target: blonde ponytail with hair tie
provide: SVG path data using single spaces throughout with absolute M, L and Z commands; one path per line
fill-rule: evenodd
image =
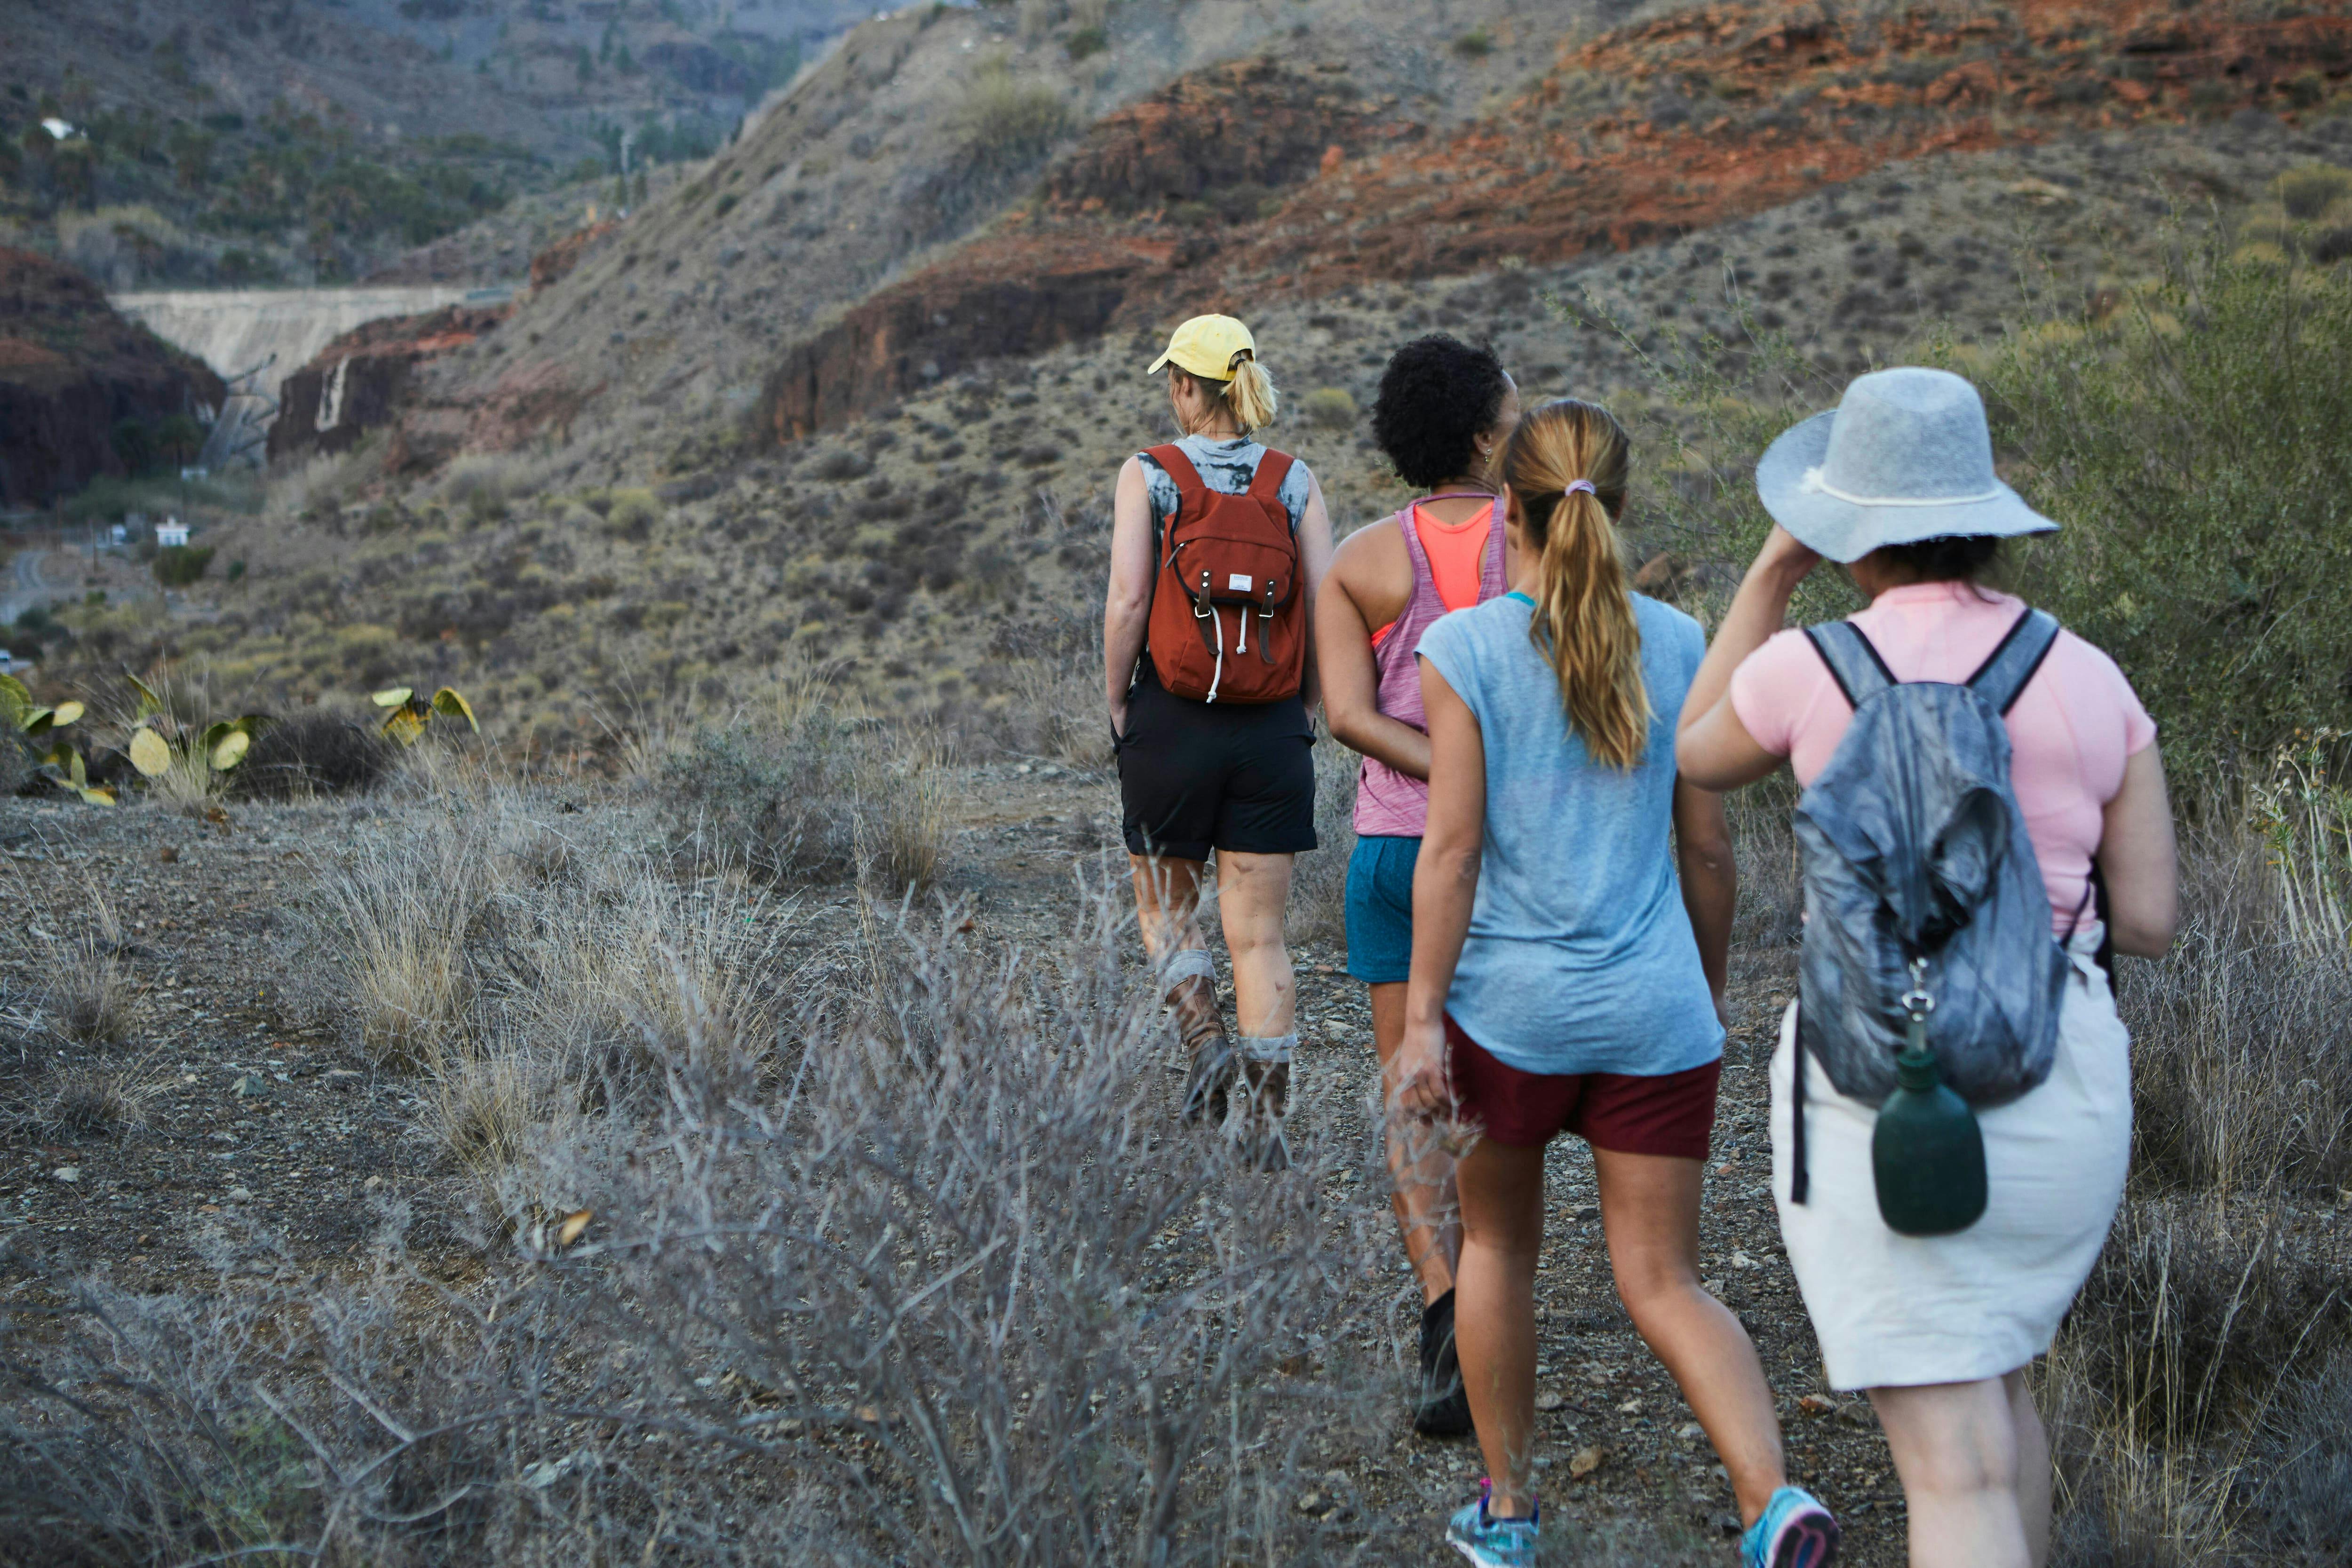
M 1653 714 L 1642 672 L 1641 642 L 1616 526 L 1624 506 L 1630 468 L 1630 444 L 1622 427 L 1605 409 L 1575 399 L 1560 399 L 1540 405 L 1524 417 L 1506 445 L 1502 476 L 1520 504 L 1527 541 L 1537 557 L 1536 607 L 1528 634 L 1554 667 L 1570 724 L 1597 762 L 1629 769 L 1643 757 Z

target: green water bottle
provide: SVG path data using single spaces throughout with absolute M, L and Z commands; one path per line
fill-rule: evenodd
M 1916 1237 L 1948 1235 L 1966 1229 L 1981 1217 L 1987 1205 L 1987 1176 L 1981 1132 L 1970 1106 L 1944 1082 L 1927 1039 L 1927 1019 L 1935 1003 L 1925 988 L 1926 959 L 1912 960 L 1913 987 L 1904 999 L 1909 1014 L 1906 1043 L 1896 1058 L 1898 1085 L 1881 1106 L 1874 1131 L 1873 1155 L 1877 1200 L 1883 1219 L 1895 1233 Z

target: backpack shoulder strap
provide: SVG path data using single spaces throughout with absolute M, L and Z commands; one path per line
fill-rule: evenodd
M 1999 644 L 1966 684 L 2004 716 L 2009 713 L 2050 652 L 2061 629 L 2056 619 L 2042 610 L 2028 609 L 2019 617 Z
M 1837 683 L 1851 707 L 1858 708 L 1862 703 L 1885 689 L 1899 684 L 1866 635 L 1849 621 L 1843 620 L 1806 628 L 1806 635 Z
M 1189 497 L 1202 491 L 1205 487 L 1195 466 L 1177 444 L 1167 444 L 1148 448 L 1146 453 L 1166 472 L 1181 497 Z
M 1268 447 L 1259 461 L 1248 492 L 1252 497 L 1269 501 L 1275 501 L 1294 464 L 1292 455 Z

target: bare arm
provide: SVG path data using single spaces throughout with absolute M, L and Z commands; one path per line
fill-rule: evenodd
M 1758 745 L 1733 711 L 1728 697 L 1731 677 L 1741 663 L 1783 627 L 1790 597 L 1821 558 L 1776 526 L 1746 575 L 1696 674 L 1678 724 L 1676 759 L 1681 775 L 1701 789 L 1722 792 L 1771 774 L 1782 759 Z
M 1378 546 L 1395 537 L 1393 527 L 1384 524 L 1361 529 L 1339 546 L 1316 609 L 1317 657 L 1329 730 L 1341 743 L 1417 779 L 1428 778 L 1430 744 L 1426 734 L 1381 712 L 1378 706 L 1377 671 L 1370 641 L 1376 613 L 1366 611 L 1365 600 L 1378 584 Z
M 1316 637 L 1311 634 L 1316 625 L 1318 596 L 1325 579 L 1330 570 L 1334 553 L 1333 530 L 1319 480 L 1308 471 L 1308 496 L 1302 512 L 1298 540 L 1305 572 L 1306 618 L 1310 632 L 1306 648 L 1301 695 L 1310 713 L 1322 699 Z
M 1725 1000 L 1727 985 L 1727 956 L 1737 902 L 1737 873 L 1731 836 L 1721 796 L 1678 779 L 1675 789 L 1673 808 L 1676 852 L 1682 895 L 1696 937 L 1702 966 L 1719 1018 L 1728 1022 Z
M 1139 458 L 1130 457 L 1119 471 L 1115 490 L 1114 526 L 1104 626 L 1105 688 L 1113 731 L 1125 735 L 1129 688 L 1143 648 L 1151 600 L 1154 570 L 1152 528 L 1147 486 Z
M 2151 745 L 2128 758 L 2122 787 L 2104 809 L 2102 838 L 2095 860 L 2108 889 L 2109 933 L 2116 952 L 2147 957 L 2162 956 L 2172 941 L 2179 922 L 2177 847 L 2165 777 L 2158 747 Z
M 1475 715 L 1426 659 L 1420 661 L 1423 701 L 1430 725 L 1431 762 L 1428 820 L 1413 882 L 1412 947 L 1403 1036 L 1392 1065 L 1395 1098 L 1403 1110 L 1424 1116 L 1439 1115 L 1450 1109 L 1443 1023 L 1446 1001 L 1472 916 L 1482 850 L 1486 786 L 1483 737 Z

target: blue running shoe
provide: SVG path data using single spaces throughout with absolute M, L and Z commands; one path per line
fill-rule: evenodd
M 1827 1568 L 1835 1557 L 1840 1540 L 1839 1526 L 1822 1502 L 1802 1489 L 1783 1486 L 1774 1493 L 1763 1513 L 1741 1538 L 1742 1568 Z
M 1482 1479 L 1480 1500 L 1465 1506 L 1450 1520 L 1446 1541 L 1469 1562 L 1483 1568 L 1531 1568 L 1538 1561 L 1540 1511 L 1539 1503 L 1528 1519 L 1492 1519 L 1486 1511 L 1492 1480 Z

